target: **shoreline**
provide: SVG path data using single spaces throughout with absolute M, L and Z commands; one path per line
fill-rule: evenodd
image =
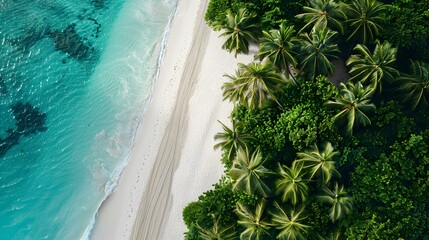
M 179 0 L 175 15 L 171 25 L 164 56 L 159 69 L 159 74 L 153 89 L 152 96 L 137 132 L 127 165 L 115 190 L 100 207 L 90 239 L 183 239 L 183 234 L 186 228 L 181 217 L 183 207 L 191 201 L 196 201 L 197 197 L 218 181 L 223 172 L 223 167 L 219 160 L 221 156 L 220 150 L 213 151 L 214 134 L 222 130 L 221 125 L 216 122 L 217 118 L 229 126 L 228 117 L 233 105 L 222 100 L 223 73 L 232 73 L 236 67 L 237 62 L 250 62 L 253 57 L 240 55 L 237 60 L 232 54 L 220 49 L 224 41 L 218 38 L 219 32 L 213 32 L 205 23 L 203 19 L 208 0 L 201 0 L 198 4 L 187 0 Z
M 91 232 L 90 239 L 130 239 L 132 230 L 137 217 L 137 213 L 143 194 L 149 182 L 149 177 L 155 164 L 156 156 L 169 121 L 171 117 L 178 92 L 181 77 L 183 72 L 184 62 L 190 50 L 192 41 L 192 32 L 198 10 L 200 5 L 196 4 L 189 0 L 179 0 L 169 31 L 166 48 L 158 74 L 158 78 L 154 84 L 151 98 L 143 115 L 142 120 L 136 132 L 135 140 L 131 150 L 127 164 L 122 173 L 119 181 L 115 189 L 109 197 L 102 203 L 97 214 L 95 224 Z M 183 29 L 191 29 L 186 32 L 183 34 Z

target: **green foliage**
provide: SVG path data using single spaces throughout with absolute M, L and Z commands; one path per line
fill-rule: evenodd
M 330 189 L 325 186 L 323 190 L 324 195 L 318 196 L 319 200 L 325 203 L 327 203 L 331 205 L 329 216 L 332 221 L 333 222 L 334 222 L 345 216 L 346 214 L 350 214 L 352 209 L 352 199 L 347 193 L 345 190 L 344 186 L 339 186 L 337 182 L 332 190 Z
M 400 77 L 401 92 L 411 100 L 411 107 L 404 110 L 399 101 L 388 100 L 385 89 L 382 93 L 381 81 L 387 90 L 393 89 L 394 80 L 399 73 L 395 68 L 397 51 L 411 50 L 409 56 L 416 50 L 418 58 L 429 58 L 428 42 L 429 3 L 425 1 L 395 0 L 383 0 L 391 4 L 383 5 L 374 0 L 346 0 L 340 3 L 330 0 L 313 0 L 304 9 L 305 13 L 299 15 L 307 24 L 291 18 L 301 12 L 302 0 L 211 0 L 205 19 L 209 24 L 222 24 L 222 18 L 228 11 L 239 12 L 239 8 L 254 13 L 254 18 L 247 23 L 265 31 L 257 58 L 261 60 L 268 58 L 284 73 L 288 71 L 288 65 L 295 65 L 293 53 L 297 50 L 291 23 L 315 26 L 311 32 L 302 35 L 300 67 L 304 72 L 298 75 L 296 84 L 266 84 L 260 81 L 248 88 L 240 88 L 245 81 L 229 86 L 230 94 L 227 98 L 242 102 L 234 107 L 231 117 L 240 125 L 239 131 L 225 128 L 225 135 L 217 135 L 221 139 L 233 139 L 244 134 L 250 139 L 238 153 L 233 166 L 228 172 L 230 179 L 225 178 L 211 190 L 203 194 L 198 201 L 190 204 L 184 209 L 183 216 L 188 228 L 185 240 L 220 239 L 222 235 L 228 239 L 395 239 L 428 240 L 429 224 L 429 136 L 429 111 L 415 106 L 427 102 L 426 91 L 427 73 L 426 64 L 413 62 L 413 73 Z M 343 19 L 344 9 L 347 16 L 345 31 L 351 41 L 340 40 L 345 46 L 354 42 L 367 43 L 372 45 L 359 45 L 354 49 L 359 52 L 348 60 L 353 84 L 341 85 L 340 92 L 324 75 L 332 74 L 333 67 L 329 60 L 338 56 L 338 48 L 334 41 L 334 34 L 328 27 L 342 31 L 343 25 L 336 19 Z M 349 130 L 355 128 L 353 135 L 342 138 L 334 120 L 341 117 L 324 104 L 329 100 L 343 112 L 347 112 Z M 236 152 L 223 149 L 224 159 L 231 158 Z M 315 148 L 305 152 L 310 146 L 318 146 L 331 142 L 324 148 Z M 368 102 L 375 89 L 380 90 L 372 100 L 373 104 Z M 230 76 L 231 80 L 236 80 L 242 74 L 238 71 L 236 76 Z M 333 183 L 332 179 L 339 180 L 341 174 L 342 184 Z M 265 27 L 276 27 L 280 25 L 280 29 L 270 30 Z M 359 123 L 366 126 L 362 128 L 353 127 Z M 311 181 L 316 175 L 320 177 L 319 181 Z M 377 42 L 377 38 L 393 42 Z M 300 11 L 295 11 L 290 5 L 296 6 Z M 283 52 L 287 46 L 291 54 Z M 248 79 L 260 77 L 259 73 Z M 358 82 L 368 83 L 365 87 Z M 367 115 L 367 109 L 374 111 Z M 414 81 L 416 77 L 424 81 Z M 385 19 L 389 24 L 383 26 Z
M 290 85 L 286 86 L 279 102 L 282 107 L 281 109 L 269 108 L 261 110 L 250 110 L 240 106 L 236 107 L 233 113 L 233 117 L 244 124 L 243 131 L 247 132 L 255 139 L 254 143 L 255 147 L 259 146 L 268 159 L 275 157 L 281 152 L 285 150 L 289 145 L 293 146 L 296 150 L 301 151 L 318 141 L 323 142 L 329 141 L 335 143 L 342 139 L 332 119 L 332 115 L 323 105 L 324 102 L 338 93 L 337 88 L 324 77 L 319 77 L 312 81 L 303 81 L 298 86 Z M 292 153 L 294 149 L 289 149 L 287 152 Z
M 429 166 L 429 129 L 419 134 L 410 134 L 406 137 L 402 136 L 404 126 L 391 129 L 389 123 L 384 126 L 389 131 L 396 132 L 403 140 L 397 140 L 387 149 L 382 148 L 379 154 L 374 151 L 354 163 L 356 168 L 351 177 L 352 183 L 351 191 L 356 203 L 356 211 L 365 214 L 355 215 L 356 219 L 351 223 L 347 230 L 347 235 L 353 239 L 424 239 L 429 229 L 428 207 L 426 200 L 429 196 L 429 184 L 428 180 Z M 404 124 L 393 122 L 400 126 Z M 385 144 L 390 142 L 384 139 Z M 371 134 L 365 136 L 371 137 Z M 387 137 L 389 135 L 381 135 Z
M 328 184 L 333 176 L 338 176 L 339 178 L 339 174 L 336 169 L 335 164 L 334 157 L 340 153 L 335 151 L 331 143 L 327 142 L 324 147 L 324 148 L 319 150 L 318 146 L 316 145 L 310 149 L 304 152 L 298 152 L 297 154 L 298 158 L 295 163 L 303 163 L 305 167 L 310 169 L 309 172 L 310 176 L 309 179 L 312 179 L 315 175 L 319 175 L 322 183 Z
M 304 212 L 304 208 L 296 209 L 292 209 L 289 211 L 287 211 L 283 208 L 276 202 L 274 204 L 275 207 L 272 213 L 271 212 L 273 225 L 280 231 L 277 235 L 276 239 L 285 240 L 290 240 L 305 239 L 305 236 L 308 230 L 311 226 L 305 224 L 304 222 L 307 217 Z
M 378 36 L 382 30 L 381 26 L 384 20 L 384 15 L 386 8 L 384 5 L 376 0 L 352 0 L 350 4 L 347 8 L 347 22 L 349 26 L 350 30 L 349 36 L 347 40 L 354 39 L 354 42 L 363 43 L 371 43 L 378 38 Z
M 283 112 L 279 117 L 274 125 L 275 132 L 274 143 L 277 148 L 283 148 L 287 143 L 291 143 L 297 151 L 302 151 L 317 142 L 330 142 L 335 143 L 341 140 L 337 129 L 333 121 L 332 116 L 329 111 L 323 105 L 328 99 L 336 95 L 338 92 L 337 88 L 325 77 L 320 76 L 313 81 L 304 81 L 297 87 L 290 86 L 284 90 L 283 99 L 280 100 L 281 105 L 284 106 Z
M 201 226 L 197 223 L 196 222 L 196 226 L 201 237 L 205 240 L 215 240 L 219 239 L 224 240 L 236 240 L 238 239 L 237 234 L 237 232 L 231 229 L 234 229 L 234 225 L 226 226 L 220 226 L 222 225 L 221 218 L 220 216 L 217 217 L 213 215 L 212 217 L 213 219 L 213 226 L 210 228 L 205 227 Z
M 396 101 L 390 101 L 386 102 L 381 102 L 380 107 L 376 110 L 375 114 L 372 118 L 372 125 L 366 128 L 366 130 L 356 134 L 358 143 L 355 147 L 359 146 L 360 147 L 365 148 L 365 151 L 360 151 L 364 157 L 378 156 L 382 153 L 389 151 L 389 147 L 397 140 L 401 141 L 408 137 L 412 133 L 418 131 L 413 118 L 407 116 L 401 112 L 401 107 Z
M 187 240 L 204 240 L 200 235 L 198 231 L 198 229 L 195 224 L 192 223 L 189 227 L 188 225 L 188 231 L 186 232 L 185 233 L 184 239 Z
M 269 175 L 275 173 L 268 169 L 263 166 L 264 160 L 261 153 L 259 149 L 255 150 L 252 154 L 247 147 L 245 149 L 241 148 L 238 149 L 237 154 L 232 167 L 229 171 L 228 174 L 233 181 L 232 191 L 243 190 L 250 195 L 256 194 L 260 194 L 261 196 L 268 197 L 271 191 L 267 185 L 264 179 Z
M 250 208 L 240 203 L 237 204 L 236 213 L 239 219 L 237 223 L 245 228 L 240 235 L 240 240 L 260 240 L 267 239 L 271 235 L 269 230 L 271 227 L 267 217 L 266 210 L 266 202 L 261 200 L 254 208 Z
M 205 207 L 201 201 L 196 201 L 198 202 L 192 202 L 187 205 L 184 209 L 182 214 L 184 222 L 188 227 L 189 228 L 197 223 L 201 217 L 205 215 L 203 212 L 203 208 Z
M 214 137 L 215 140 L 219 141 L 214 147 L 214 149 L 221 148 L 224 153 L 226 154 L 226 158 L 223 163 L 224 163 L 227 169 L 228 169 L 232 166 L 232 162 L 239 148 L 246 148 L 248 144 L 252 139 L 250 135 L 242 132 L 242 127 L 240 122 L 233 120 L 231 129 L 226 126 L 222 122 L 218 121 L 223 127 L 223 132 L 217 133 Z
M 275 182 L 276 189 L 276 193 L 280 195 L 282 202 L 290 201 L 292 205 L 296 205 L 300 202 L 304 202 L 307 200 L 308 192 L 307 179 L 304 178 L 305 172 L 303 168 L 303 164 L 295 161 L 290 168 L 286 166 L 279 164 L 278 171 L 279 178 Z
M 315 143 L 317 139 L 319 130 L 319 126 L 326 123 L 327 118 L 323 119 L 319 119 L 320 116 L 318 116 L 316 111 L 308 106 L 302 105 L 298 105 L 281 114 L 277 122 L 274 127 L 276 134 L 274 143 L 277 148 L 282 148 L 287 142 L 291 142 L 294 147 L 299 150 L 303 149 Z
M 312 31 L 318 27 L 324 28 L 329 27 L 343 34 L 344 32 L 343 20 L 347 19 L 345 9 L 343 5 L 338 3 L 333 0 L 310 0 L 309 3 L 310 6 L 304 6 L 303 11 L 306 13 L 298 14 L 296 18 L 303 18 L 306 23 L 300 32 L 312 26 Z
M 189 203 L 183 210 L 183 218 L 187 226 L 189 231 L 186 236 L 190 235 L 188 239 L 198 239 L 199 234 L 197 234 L 198 230 L 196 224 L 204 228 L 210 228 L 214 227 L 213 216 L 223 219 L 219 223 L 221 228 L 227 228 L 232 226 L 231 231 L 238 229 L 236 223 L 238 219 L 234 213 L 236 204 L 240 199 L 246 203 L 251 203 L 255 201 L 250 198 L 246 197 L 241 193 L 233 193 L 231 189 L 231 183 L 224 179 L 219 183 L 214 185 L 214 189 L 208 191 L 199 196 L 198 201 Z
M 224 16 L 226 15 L 226 10 L 229 9 L 236 11 L 241 8 L 245 8 L 256 14 L 255 22 L 259 23 L 262 29 L 266 30 L 279 26 L 283 21 L 289 24 L 295 24 L 297 21 L 294 16 L 300 12 L 305 1 L 303 0 L 210 0 L 206 13 L 205 19 L 209 26 L 213 27 L 217 23 L 226 23 Z
M 374 104 L 370 102 L 372 96 L 374 92 L 370 87 L 365 87 L 359 82 L 355 84 L 348 82 L 347 85 L 340 83 L 340 92 L 339 96 L 334 98 L 334 100 L 330 100 L 326 102 L 328 106 L 339 110 L 339 112 L 333 117 L 335 121 L 342 123 L 346 123 L 346 130 L 347 134 L 352 135 L 354 127 L 359 124 L 363 126 L 370 125 L 371 121 L 367 115 L 370 112 L 374 111 L 376 108 Z
M 260 33 L 259 28 L 253 22 L 255 15 L 251 13 L 246 9 L 241 8 L 236 11 L 238 12 L 232 12 L 229 8 L 226 12 L 226 23 L 216 23 L 214 27 L 215 30 L 224 30 L 220 37 L 226 37 L 226 41 L 221 47 L 229 52 L 234 51 L 236 57 L 238 53 L 242 53 L 247 54 L 249 51 L 249 42 L 256 42 Z
M 396 55 L 397 49 L 392 46 L 389 42 L 385 41 L 381 43 L 377 41 L 376 46 L 372 54 L 365 45 L 358 44 L 354 49 L 357 53 L 356 55 L 352 55 L 347 61 L 347 66 L 351 67 L 349 74 L 352 76 L 349 81 L 360 81 L 367 85 L 372 85 L 374 89 L 378 89 L 381 93 L 382 87 L 382 81 L 388 80 L 393 81 L 398 74 L 398 71 L 392 66 L 396 60 Z
M 281 149 L 275 147 L 272 143 L 274 140 L 274 129 L 271 128 L 273 121 L 277 118 L 279 110 L 275 108 L 271 107 L 266 108 L 262 109 L 247 109 L 246 107 L 238 105 L 234 109 L 232 113 L 232 117 L 243 123 L 243 131 L 248 133 L 254 138 L 253 145 L 248 147 L 253 148 L 259 147 L 264 154 L 268 160 L 272 158 L 277 156 Z
M 300 35 L 301 37 L 301 41 L 299 41 L 300 63 L 299 67 L 305 74 L 309 79 L 313 79 L 320 75 L 333 75 L 335 67 L 331 61 L 338 58 L 340 52 L 338 46 L 335 42 L 334 39 L 337 32 L 333 31 L 326 27 L 320 25 L 316 25 L 315 29 L 310 32 L 310 34 L 306 33 Z
M 330 232 L 331 224 L 328 216 L 329 212 L 328 206 L 322 204 L 314 201 L 306 205 L 306 211 L 308 216 L 311 216 L 307 220 L 307 225 L 312 226 L 308 231 L 308 240 L 316 240 L 327 239 L 326 237 Z
M 293 26 L 287 26 L 283 23 L 279 25 L 279 29 L 273 29 L 269 31 L 263 31 L 263 37 L 259 46 L 259 53 L 254 57 L 262 60 L 265 58 L 269 58 L 272 63 L 280 70 L 286 72 L 287 79 L 290 75 L 293 79 L 294 78 L 290 70 L 290 66 L 296 67 L 297 63 L 296 58 L 297 54 L 294 50 L 296 42 L 295 33 Z
M 205 20 L 207 24 L 211 27 L 214 27 L 220 24 L 226 24 L 226 11 L 230 8 L 230 4 L 231 0 L 210 0 L 208 4 L 207 9 L 205 15 Z
M 398 90 L 399 91 L 404 102 L 410 106 L 414 110 L 418 107 L 429 107 L 429 64 L 417 62 L 412 62 L 412 74 L 403 74 L 398 80 L 400 86 Z
M 429 1 L 392 0 L 389 0 L 390 5 L 388 5 L 386 17 L 386 23 L 384 26 L 384 38 L 399 48 L 398 56 L 400 56 L 401 64 L 408 65 L 408 59 L 429 61 Z
M 274 66 L 270 63 L 260 64 L 262 63 L 251 62 L 253 63 L 247 64 L 238 63 L 239 68 L 234 75 L 224 75 L 231 81 L 225 82 L 222 88 L 224 100 L 228 99 L 233 102 L 237 102 L 249 108 L 262 108 L 266 107 L 269 101 L 277 101 L 277 97 L 281 92 L 282 86 L 288 83 L 282 78 L 282 77 Z

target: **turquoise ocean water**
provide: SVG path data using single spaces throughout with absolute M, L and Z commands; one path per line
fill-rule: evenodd
M 0 0 L 0 184 L 0 239 L 86 239 L 99 206 L 113 188 L 128 156 L 136 128 L 148 101 L 170 22 L 178 0 Z

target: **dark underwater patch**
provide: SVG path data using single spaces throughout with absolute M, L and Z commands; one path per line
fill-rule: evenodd
M 19 140 L 21 136 L 29 136 L 37 133 L 46 131 L 47 127 L 45 125 L 46 117 L 46 113 L 41 113 L 38 108 L 33 106 L 29 103 L 18 102 L 18 103 L 11 107 L 14 118 L 16 122 L 16 129 L 9 129 L 5 131 L 8 135 L 5 139 L 0 138 L 0 157 L 4 156 L 13 146 L 19 144 Z

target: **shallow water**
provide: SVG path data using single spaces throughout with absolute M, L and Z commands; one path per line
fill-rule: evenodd
M 0 0 L 0 197 L 0 239 L 80 239 L 90 225 L 101 202 L 112 189 L 128 155 L 136 127 L 149 97 L 157 69 L 164 33 L 175 8 L 175 2 L 163 2 L 147 0 Z

